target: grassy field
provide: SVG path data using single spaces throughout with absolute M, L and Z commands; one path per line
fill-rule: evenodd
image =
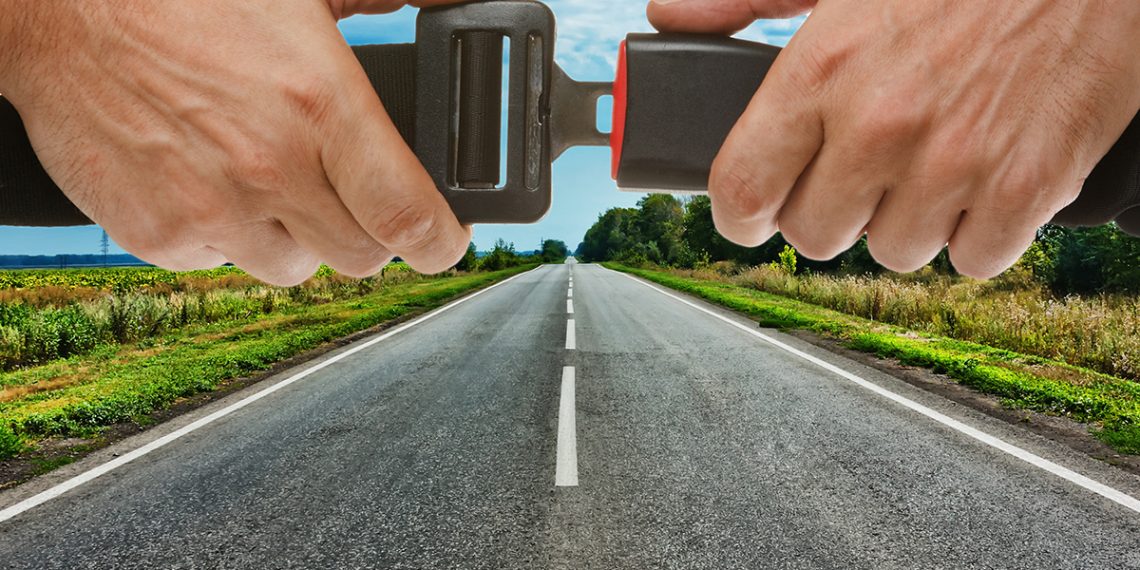
M 0 375 L 0 459 L 15 455 L 50 437 L 95 437 L 108 426 L 125 421 L 145 421 L 145 416 L 191 395 L 215 389 L 227 381 L 267 369 L 277 362 L 358 331 L 434 308 L 460 295 L 535 267 L 531 264 L 499 271 L 421 276 L 396 265 L 379 277 L 364 280 L 346 279 L 325 271 L 302 286 L 286 289 L 265 286 L 234 269 L 178 274 L 151 269 L 24 272 L 0 277 L 9 280 L 0 303 L 0 361 L 6 369 Z M 11 284 L 19 278 L 23 286 Z
M 1000 397 L 1006 406 L 1067 416 L 1092 425 L 1096 436 L 1122 453 L 1140 454 L 1140 383 L 1136 382 L 1140 352 L 1140 310 L 1135 299 L 1101 297 L 1094 299 L 1049 299 L 1045 293 L 1006 288 L 1009 284 L 948 280 L 923 283 L 890 278 L 814 276 L 799 277 L 772 267 L 753 268 L 742 273 L 682 270 L 646 270 L 606 262 L 606 267 L 629 273 L 749 315 L 765 327 L 810 330 L 842 341 L 849 347 L 943 373 L 965 385 Z

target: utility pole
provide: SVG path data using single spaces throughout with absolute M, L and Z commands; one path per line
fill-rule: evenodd
M 109 241 L 109 237 L 106 231 L 104 230 L 102 231 L 101 242 L 102 264 L 105 268 L 107 265 L 107 261 L 110 244 Z

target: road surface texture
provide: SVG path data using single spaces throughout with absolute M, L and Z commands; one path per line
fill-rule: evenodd
M 843 358 L 699 303 L 678 298 L 597 265 L 542 266 L 379 340 L 365 340 L 290 372 L 0 496 L 0 568 L 634 568 L 868 568 L 1140 568 L 1140 486 L 1136 478 Z M 197 420 L 197 427 L 183 429 L 128 463 L 130 451 Z M 1037 464 L 964 433 L 965 428 L 1000 440 Z M 223 415 L 206 416 L 266 389 L 276 390 Z M 892 394 L 949 421 L 938 421 L 883 394 Z M 92 479 L 89 470 L 117 459 L 117 468 Z M 78 475 L 82 483 L 63 493 L 57 486 Z M 755 333 L 776 339 L 800 354 L 765 341 Z

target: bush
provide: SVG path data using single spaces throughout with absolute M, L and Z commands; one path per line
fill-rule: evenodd
M 791 275 L 783 268 L 765 264 L 736 273 L 723 263 L 712 266 L 716 270 L 678 271 L 679 275 L 732 283 L 810 303 L 867 319 L 892 324 L 918 331 L 1059 360 L 1124 378 L 1140 380 L 1140 299 L 1126 296 L 1057 297 L 1041 285 L 1023 281 L 1024 274 L 1015 272 L 996 280 L 984 282 L 938 274 L 932 270 L 909 276 L 834 276 L 822 274 Z
M 45 318 L 53 322 L 57 335 L 57 355 L 65 358 L 72 355 L 83 354 L 93 349 L 99 342 L 99 334 L 98 327 L 90 315 L 79 306 L 74 305 L 60 310 L 45 312 Z
M 10 426 L 0 423 L 0 460 L 6 459 L 14 456 L 23 451 L 26 447 L 20 437 L 14 433 Z
M 477 255 L 476 247 L 474 242 L 470 242 L 464 255 L 457 264 L 455 268 L 460 271 L 469 272 L 477 270 L 479 261 Z
M 796 249 L 789 245 L 785 245 L 783 249 L 778 255 L 778 260 L 771 262 L 770 267 L 775 270 L 780 271 L 790 276 L 795 275 L 797 271 L 797 254 Z
M 487 271 L 497 271 L 520 265 L 523 261 L 518 255 L 513 244 L 500 239 L 496 241 L 493 250 L 479 261 L 480 268 Z

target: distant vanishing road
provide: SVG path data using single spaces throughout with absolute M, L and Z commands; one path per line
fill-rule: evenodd
M 1140 480 L 1050 442 L 784 334 L 759 329 L 747 320 L 595 265 L 544 266 L 392 331 L 355 343 L 0 496 L 0 568 L 521 568 L 708 568 L 901 569 L 924 568 L 1140 568 Z

